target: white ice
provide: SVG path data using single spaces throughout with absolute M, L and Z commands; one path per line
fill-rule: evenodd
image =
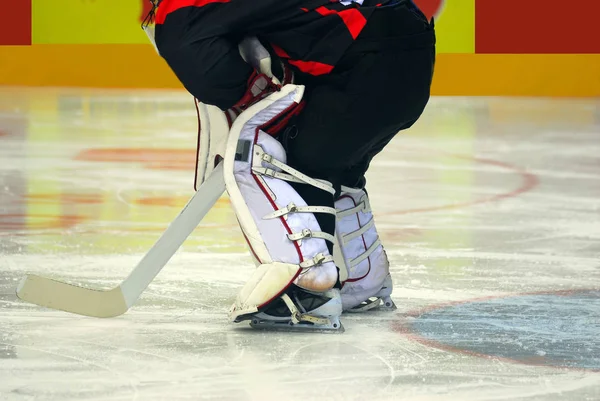
M 354 400 L 469 401 L 473 400 L 590 401 L 600 399 L 600 100 L 497 98 L 435 98 L 416 127 L 400 135 L 376 158 L 368 175 L 368 187 L 381 236 L 391 260 L 397 312 L 344 316 L 345 334 L 306 334 L 259 332 L 228 322 L 226 312 L 253 267 L 227 199 L 223 197 L 133 308 L 119 319 L 97 320 L 45 309 L 19 301 L 13 293 L 23 273 L 33 272 L 96 288 L 107 288 L 120 283 L 192 194 L 196 122 L 193 102 L 184 92 L 0 88 L 0 401 L 11 400 Z

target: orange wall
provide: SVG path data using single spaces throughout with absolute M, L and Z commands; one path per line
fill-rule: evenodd
M 414 0 L 430 15 L 435 15 L 438 38 L 438 60 L 433 92 L 439 95 L 515 95 L 538 96 L 600 96 L 600 32 L 594 20 L 600 13 L 600 0 L 573 0 L 568 3 L 557 0 Z M 61 0 L 60 7 L 51 0 L 0 0 L 4 24 L 0 24 L 0 84 L 11 85 L 72 86 L 144 88 L 182 88 L 162 60 L 156 55 L 139 26 L 151 3 L 145 0 L 105 0 L 99 1 Z

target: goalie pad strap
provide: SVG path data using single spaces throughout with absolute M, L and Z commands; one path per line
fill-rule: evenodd
M 344 210 L 337 210 L 336 217 L 339 220 L 345 218 L 345 217 L 353 215 L 359 212 L 367 213 L 371 212 L 370 205 L 369 207 L 368 203 L 363 200 L 362 202 L 361 202 L 356 206 L 352 208 Z
M 340 248 L 337 255 L 338 267 L 340 264 L 339 260 L 343 260 L 348 272 L 348 277 L 340 279 L 344 283 L 354 283 L 369 277 L 367 281 L 374 280 L 378 286 L 383 277 L 379 277 L 385 269 L 377 270 L 377 267 L 387 265 L 387 259 L 377 232 L 367 193 L 362 189 L 342 186 L 342 195 L 335 202 L 337 212 L 336 219 L 336 234 Z M 363 284 L 358 285 L 362 289 Z
M 303 269 L 308 269 L 312 267 L 316 266 L 329 262 L 333 262 L 333 257 L 328 255 L 327 256 L 322 253 L 319 253 L 313 258 L 300 263 L 299 266 Z
M 377 239 L 366 251 L 356 258 L 350 261 L 349 265 L 351 266 L 349 267 L 354 267 L 361 263 L 363 261 L 367 259 L 381 244 L 381 243 L 380 239 Z
M 287 206 L 276 211 L 263 217 L 263 219 L 270 219 L 285 216 L 291 213 L 319 213 L 336 214 L 336 209 L 330 207 L 318 206 L 297 206 L 292 202 Z
M 374 221 L 372 218 L 369 222 L 359 229 L 348 234 L 342 236 L 344 246 L 345 245 L 346 245 L 353 239 L 363 235 L 366 232 L 374 226 Z
M 302 232 L 287 235 L 288 239 L 292 241 L 299 241 L 306 238 L 321 238 L 329 241 L 333 243 L 336 240 L 334 236 L 324 232 L 314 232 L 309 229 L 303 229 Z
M 285 181 L 299 183 L 304 184 L 305 182 L 299 178 L 297 178 L 289 174 L 279 172 L 273 169 L 262 167 L 252 167 L 252 171 L 260 175 L 268 176 L 274 178 L 280 179 Z
M 328 192 L 335 195 L 335 190 L 332 185 L 332 184 L 326 181 L 314 179 L 296 170 L 266 153 L 264 151 L 260 146 L 255 145 L 255 155 L 259 160 L 257 160 L 260 165 L 260 160 L 261 160 L 278 168 L 288 173 L 289 174 L 283 174 L 271 169 L 257 166 L 253 166 L 253 171 L 257 172 L 257 173 L 289 181 L 307 184 Z

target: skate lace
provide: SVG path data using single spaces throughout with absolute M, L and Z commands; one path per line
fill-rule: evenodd
M 334 195 L 335 191 L 332 184 L 324 180 L 315 179 L 294 169 L 265 152 L 259 145 L 255 145 L 252 171 L 259 175 L 280 179 L 285 181 L 306 184 L 321 189 Z M 282 218 L 287 219 L 289 215 L 297 213 L 320 213 L 336 215 L 336 208 L 321 206 L 298 206 L 291 202 L 286 206 L 264 216 L 263 219 L 267 219 Z M 335 244 L 336 238 L 332 235 L 328 233 L 320 231 L 313 231 L 306 228 L 299 232 L 287 234 L 287 238 L 291 241 L 295 241 L 300 245 L 304 239 L 316 238 L 325 240 Z M 308 268 L 328 262 L 333 262 L 333 256 L 320 253 L 312 258 L 300 263 L 300 267 L 304 268 Z M 263 162 L 278 168 L 280 171 L 264 166 Z

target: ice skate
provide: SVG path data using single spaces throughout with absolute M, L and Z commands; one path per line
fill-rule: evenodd
M 341 291 L 342 304 L 344 312 L 363 312 L 377 308 L 382 309 L 392 310 L 397 309 L 391 297 L 393 285 L 389 269 L 389 261 L 379 238 L 374 222 L 367 193 L 361 189 L 350 188 L 342 186 L 342 193 L 335 203 L 337 213 L 336 234 L 338 242 L 338 246 L 334 252 L 337 265 L 345 264 L 347 272 L 347 277 L 340 277 L 343 284 Z
M 292 286 L 286 293 L 259 312 L 248 315 L 237 316 L 235 322 L 250 320 L 250 326 L 257 329 L 262 329 L 286 331 L 290 330 L 324 332 L 344 332 L 340 319 L 342 308 L 340 292 L 337 288 L 324 293 L 313 293 L 305 291 L 298 287 Z

